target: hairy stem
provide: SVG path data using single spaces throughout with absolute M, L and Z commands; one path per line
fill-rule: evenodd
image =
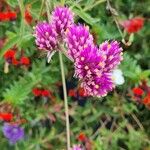
M 67 92 L 65 78 L 64 67 L 63 63 L 62 54 L 63 53 L 59 52 L 59 56 L 61 71 L 62 80 L 63 86 L 63 90 L 64 98 L 65 110 L 66 124 L 67 139 L 67 150 L 70 150 L 70 131 L 69 116 L 68 103 L 67 96 Z

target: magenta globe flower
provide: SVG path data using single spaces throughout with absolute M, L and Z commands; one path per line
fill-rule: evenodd
M 108 92 L 113 91 L 111 90 L 115 87 L 114 86 L 112 79 L 112 74 L 110 73 L 103 73 L 100 77 L 96 76 L 94 76 L 91 78 L 85 78 L 83 82 L 81 83 L 81 87 L 83 87 L 84 88 L 87 95 L 97 97 L 101 97 L 106 96 Z
M 79 53 L 89 45 L 93 45 L 93 38 L 91 34 L 90 35 L 88 27 L 81 25 L 73 25 L 67 30 L 66 37 L 66 41 L 68 49 L 68 52 L 69 56 L 75 60 L 80 54 Z
M 56 7 L 52 13 L 52 24 L 55 30 L 59 36 L 59 37 L 63 38 L 61 37 L 64 37 L 65 32 L 74 22 L 73 18 L 73 14 L 69 8 L 67 7 L 57 6 L 59 7 Z
M 120 63 L 123 58 L 122 55 L 123 53 L 122 52 L 123 50 L 120 46 L 119 42 L 115 41 L 110 41 L 112 42 L 106 41 L 104 42 L 100 45 L 99 50 L 100 52 L 104 52 L 105 53 L 107 58 L 106 59 L 105 64 L 106 62 L 105 69 L 106 73 L 107 71 L 111 71 L 117 67 Z
M 54 28 L 49 23 L 43 22 L 42 23 L 38 23 L 36 27 L 35 28 L 34 37 L 35 35 L 36 41 L 36 45 L 37 45 L 39 49 L 41 49 L 49 51 L 55 50 L 57 45 L 57 39 L 56 41 L 57 34 Z
M 82 149 L 80 145 L 75 145 L 70 149 L 73 150 L 84 150 L 83 147 Z
M 100 53 L 99 54 L 98 49 L 97 47 L 92 45 L 88 45 L 86 48 L 79 52 L 79 55 L 77 59 L 76 57 L 75 66 L 75 76 L 79 78 L 79 79 L 83 79 L 87 77 L 90 78 L 96 75 L 100 77 L 102 75 L 103 69 L 105 66 L 105 61 L 106 57 L 105 54 Z
M 14 125 L 6 123 L 5 123 L 3 127 L 3 133 L 5 137 L 9 140 L 11 144 L 14 144 L 18 141 L 22 139 L 23 139 L 24 135 L 24 129 L 18 126 L 19 125 Z

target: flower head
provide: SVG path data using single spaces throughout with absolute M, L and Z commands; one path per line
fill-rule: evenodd
M 68 96 L 73 97 L 77 96 L 76 95 L 76 90 L 72 89 L 71 88 L 68 92 Z
M 45 89 L 46 90 L 42 90 L 41 95 L 45 97 L 49 97 L 51 94 L 51 92 L 50 91 Z
M 4 55 L 4 57 L 6 60 L 9 59 L 13 59 L 15 56 L 16 52 L 15 51 L 10 49 L 11 50 L 7 50 Z
M 67 30 L 66 35 L 66 40 L 68 48 L 68 52 L 69 56 L 75 60 L 79 55 L 79 52 L 86 48 L 89 45 L 93 45 L 93 38 L 91 34 L 90 35 L 88 27 L 81 25 L 73 25 Z
M 30 65 L 30 59 L 29 58 L 24 56 L 25 57 L 21 57 L 20 62 L 22 65 Z
M 12 11 L 8 11 L 10 12 L 0 12 L 0 21 L 9 21 L 14 20 L 18 17 L 17 16 L 16 12 Z
M 132 92 L 136 95 L 141 96 L 145 93 L 144 92 L 140 87 L 136 87 L 132 89 Z
M 13 115 L 10 113 L 0 113 L 0 120 L 9 121 L 11 121 L 13 119 Z
M 78 138 L 77 136 L 78 141 L 85 142 L 87 138 L 85 134 L 86 133 L 81 132 L 78 136 Z
M 56 34 L 57 36 L 55 29 L 52 27 L 53 26 L 45 22 L 44 22 L 42 23 L 37 24 L 37 27 L 36 25 L 35 29 L 36 45 L 40 48 L 38 49 L 42 49 L 50 51 L 55 50 L 57 44 L 56 39 Z
M 75 68 L 75 76 L 79 78 L 80 79 L 82 79 L 86 77 L 90 78 L 91 77 L 96 74 L 97 76 L 101 76 L 102 70 L 104 68 L 105 64 L 105 60 L 106 56 L 102 54 L 101 55 L 98 51 L 98 48 L 94 46 L 89 45 L 89 46 L 86 47 L 86 48 L 79 52 L 79 55 L 77 59 L 76 57 Z
M 139 29 L 140 31 L 144 24 L 144 19 L 141 17 L 136 17 L 128 20 L 124 20 L 126 21 L 121 22 L 121 24 L 125 29 L 128 33 L 135 33 L 139 31 Z
M 117 41 L 113 41 L 109 42 L 110 41 L 106 41 L 104 42 L 100 45 L 99 50 L 100 52 L 104 52 L 106 54 L 105 69 L 104 71 L 109 72 L 107 71 L 112 71 L 114 69 L 119 65 L 121 60 L 124 58 L 122 56 L 123 52 L 122 54 L 122 49 Z
M 78 90 L 78 95 L 81 97 L 86 97 L 87 96 L 85 92 L 84 88 L 79 87 Z
M 112 91 L 113 87 L 114 89 L 114 84 L 112 80 L 112 74 L 110 73 L 103 72 L 101 76 L 100 77 L 96 76 L 94 76 L 90 78 L 85 78 L 81 84 L 81 88 L 82 87 L 84 88 L 87 95 L 97 97 L 101 97 L 106 96 L 108 92 Z
M 56 7 L 52 13 L 52 24 L 55 29 L 57 33 L 60 37 L 63 37 L 66 30 L 74 23 L 73 18 L 73 14 L 69 8 L 67 7 L 57 6 L 59 7 Z
M 32 94 L 33 92 L 34 96 L 41 96 L 41 92 L 42 93 L 40 89 L 36 88 L 32 89 Z
M 19 61 L 15 58 L 13 58 L 11 63 L 16 66 L 19 65 Z
M 70 149 L 73 150 L 82 150 L 84 149 L 79 146 L 81 145 L 75 145 Z
M 9 140 L 11 144 L 14 144 L 18 141 L 24 137 L 24 132 L 23 128 L 19 127 L 18 125 L 14 125 L 6 123 L 5 123 L 3 127 L 3 133 L 5 137 Z
M 25 11 L 24 18 L 25 16 L 25 21 L 29 24 L 31 24 L 33 19 L 33 18 L 29 10 L 27 8 Z
M 150 106 L 150 94 L 148 94 L 143 100 L 143 104 L 147 106 Z

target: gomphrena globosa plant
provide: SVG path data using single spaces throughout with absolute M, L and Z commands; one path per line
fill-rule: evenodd
M 112 91 L 116 87 L 112 76 L 113 70 L 117 68 L 120 63 L 122 59 L 122 49 L 120 46 L 119 42 L 115 40 L 111 41 L 107 41 L 103 42 L 100 46 L 95 45 L 93 41 L 93 37 L 87 25 L 77 24 L 74 23 L 73 12 L 67 7 L 57 6 L 52 13 L 51 22 L 47 23 L 48 22 L 39 23 L 36 25 L 34 34 L 36 39 L 36 44 L 40 50 L 44 50 L 52 54 L 57 51 L 60 53 L 64 53 L 74 64 L 75 74 L 74 72 L 74 77 L 78 78 L 80 82 L 80 86 L 85 89 L 86 95 L 96 97 L 101 97 L 106 96 L 108 92 Z M 70 140 L 68 143 L 68 150 L 70 149 Z M 66 92 L 64 89 L 64 96 Z M 60 56 L 60 62 L 62 59 Z M 63 72 L 61 76 L 64 76 Z M 62 81 L 65 83 L 65 80 Z M 65 86 L 64 84 L 64 88 L 66 88 Z

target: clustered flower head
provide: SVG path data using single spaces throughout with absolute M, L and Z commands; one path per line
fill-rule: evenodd
M 106 41 L 101 44 L 100 45 L 99 50 L 100 52 L 104 52 L 106 56 L 105 65 L 105 69 L 103 70 L 107 71 L 105 72 L 110 71 L 116 68 L 120 63 L 123 58 L 122 56 L 123 52 L 122 54 L 122 48 L 120 46 L 119 42 L 115 41 L 110 41 L 112 42 Z
M 36 45 L 37 45 L 39 49 L 46 50 L 50 52 L 53 52 L 57 50 L 58 43 L 62 40 L 66 31 L 71 25 L 73 22 L 73 14 L 70 10 L 70 9 L 66 7 L 63 7 L 59 6 L 61 7 L 56 7 L 52 13 L 52 19 L 51 23 L 44 22 L 42 23 L 38 23 L 35 29 L 34 35 L 36 39 Z
M 51 24 L 45 23 L 41 23 L 36 26 L 35 31 L 36 42 L 37 46 L 41 49 L 45 49 L 47 50 L 54 51 L 56 47 L 59 49 L 59 43 L 65 42 L 63 43 L 67 46 L 68 52 L 68 57 L 74 62 L 75 72 L 74 76 L 80 80 L 81 87 L 86 91 L 87 96 L 94 96 L 99 97 L 106 96 L 108 92 L 112 90 L 115 86 L 112 75 L 113 70 L 118 67 L 122 59 L 122 48 L 120 47 L 120 43 L 114 40 L 110 41 L 106 41 L 98 46 L 94 45 L 93 37 L 89 31 L 89 27 L 79 24 L 74 24 L 73 19 L 73 14 L 69 8 L 60 6 L 61 7 L 56 7 L 52 13 L 52 19 Z
M 59 37 L 60 35 L 61 39 L 64 35 L 66 31 L 74 22 L 73 18 L 73 14 L 69 8 L 61 6 L 57 7 L 56 7 L 52 13 L 52 25 L 57 33 Z
M 93 43 L 93 38 L 91 34 L 89 32 L 89 28 L 88 26 L 80 25 L 81 24 L 77 25 L 73 24 L 75 25 L 73 25 L 69 28 L 68 29 L 66 33 L 66 41 L 68 48 L 68 52 L 69 56 L 75 60 L 80 54 L 78 53 L 82 50 L 90 45 L 94 44 Z
M 57 36 L 56 32 L 49 23 L 43 22 L 44 23 L 39 23 L 35 28 L 35 32 L 34 34 L 36 38 L 36 45 L 37 45 L 39 49 L 43 49 L 49 51 L 51 51 L 55 49 L 57 44 L 56 39 L 56 34 Z
M 23 139 L 24 135 L 24 129 L 17 125 L 6 123 L 5 123 L 3 127 L 3 132 L 4 136 L 8 139 L 11 144 L 14 144 L 18 141 L 22 139 Z
M 83 147 L 82 149 L 80 145 L 72 145 L 74 146 L 70 149 L 73 150 L 83 150 Z

